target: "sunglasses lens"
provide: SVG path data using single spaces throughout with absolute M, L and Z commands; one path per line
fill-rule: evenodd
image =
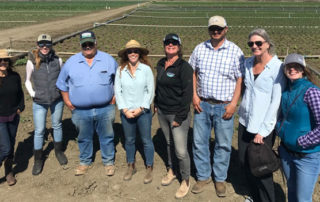
M 256 41 L 255 44 L 260 47 L 261 45 L 262 47 L 262 41 Z
M 209 31 L 214 32 L 218 31 L 216 32 L 221 33 L 222 32 L 224 28 L 222 27 L 215 26 L 211 26 L 210 28 L 209 26 Z
M 90 49 L 94 47 L 94 43 L 90 42 L 88 43 L 83 43 L 81 46 L 83 47 L 81 48 L 85 50 L 89 48 Z
M 251 41 L 247 43 L 249 47 L 253 47 L 254 43 L 255 42 L 251 42 Z
M 5 58 L 1 59 L 0 58 L 0 62 L 9 62 L 9 59 Z
M 48 43 L 40 43 L 37 45 L 41 48 L 45 47 L 50 48 L 52 47 L 52 44 Z
M 166 40 L 164 43 L 166 46 L 171 44 L 173 45 L 177 45 L 180 43 L 178 41 L 174 40 Z
M 140 51 L 137 49 L 128 49 L 127 52 L 127 54 L 133 54 L 131 53 L 140 54 Z

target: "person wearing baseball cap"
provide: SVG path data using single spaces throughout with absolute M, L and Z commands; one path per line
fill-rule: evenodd
M 238 101 L 240 97 L 244 57 L 243 53 L 238 46 L 226 38 L 228 28 L 226 20 L 221 16 L 212 16 L 208 22 L 208 31 L 210 39 L 196 46 L 189 60 L 194 71 L 193 76 L 193 105 L 195 110 L 194 117 L 194 123 L 193 154 L 196 170 L 197 182 L 193 187 L 191 191 L 198 194 L 204 190 L 204 186 L 210 182 L 212 171 L 214 175 L 214 182 L 217 196 L 222 197 L 226 196 L 226 189 L 225 182 L 229 165 L 234 123 L 234 115 Z M 209 141 L 213 127 L 215 135 L 215 145 L 214 150 L 213 165 L 210 164 Z
M 118 65 L 115 59 L 110 55 L 97 49 L 97 43 L 95 34 L 91 31 L 85 31 L 80 34 L 80 42 L 81 52 L 70 57 L 64 65 L 59 75 L 56 85 L 60 90 L 64 101 L 66 105 L 72 112 L 72 120 L 78 132 L 78 143 L 80 154 L 80 164 L 75 171 L 76 176 L 85 174 L 92 164 L 93 150 L 93 136 L 95 130 L 99 138 L 102 161 L 104 165 L 105 174 L 108 176 L 113 176 L 115 171 L 114 160 L 115 151 L 114 146 L 114 132 L 112 126 L 115 117 L 114 78 Z
M 182 56 L 182 45 L 180 37 L 174 33 L 169 33 L 164 37 L 163 42 L 164 51 L 166 56 L 158 61 L 156 68 L 157 72 L 156 83 L 156 94 L 154 104 L 158 117 L 159 122 L 167 143 L 167 149 L 168 161 L 166 162 L 167 170 L 167 174 L 162 178 L 161 183 L 164 187 L 170 185 L 177 175 L 180 175 L 182 179 L 179 187 L 176 192 L 175 197 L 179 199 L 184 197 L 188 194 L 190 187 L 190 183 L 189 179 L 190 175 L 190 159 L 187 146 L 189 128 L 191 119 L 190 106 L 192 100 L 193 86 L 193 70 L 189 63 L 184 60 Z M 179 165 L 179 171 L 175 165 L 174 167 L 173 159 L 177 157 Z
M 138 129 L 140 137 L 143 143 L 144 155 L 145 153 L 146 174 L 143 180 L 144 184 L 152 183 L 152 175 L 154 160 L 154 146 L 152 140 L 151 133 L 152 113 L 150 108 L 154 95 L 154 77 L 151 68 L 151 64 L 147 56 L 149 52 L 146 48 L 142 47 L 138 41 L 134 40 L 130 40 L 126 44 L 124 48 L 117 53 L 120 58 L 120 66 L 117 70 L 115 80 L 115 93 L 118 109 L 121 111 L 120 116 L 124 133 L 125 141 L 125 147 L 128 167 L 123 177 L 123 180 L 128 181 L 132 179 L 132 175 L 136 173 L 135 161 L 136 147 L 136 130 Z
M 315 80 L 310 73 L 303 56 L 296 53 L 288 55 L 284 61 L 284 70 L 285 74 L 288 79 L 288 84 L 282 95 L 280 109 L 280 114 L 276 129 L 281 140 L 279 151 L 280 156 L 284 173 L 287 180 L 288 194 L 287 192 L 288 201 L 312 201 L 312 197 L 317 180 L 320 173 L 320 91 L 319 87 L 315 85 Z
M 40 34 L 36 40 L 37 48 L 29 52 L 26 67 L 26 78 L 25 85 L 27 90 L 33 101 L 32 109 L 33 113 L 34 133 L 34 163 L 32 171 L 32 175 L 39 175 L 42 171 L 44 162 L 43 155 L 43 147 L 47 116 L 47 112 L 51 110 L 51 119 L 53 131 L 54 141 L 55 155 L 60 165 L 67 165 L 67 158 L 63 152 L 63 146 L 62 115 L 64 106 L 60 91 L 57 88 L 55 84 L 56 82 L 63 63 L 61 58 L 57 56 L 53 48 L 52 37 L 48 34 Z

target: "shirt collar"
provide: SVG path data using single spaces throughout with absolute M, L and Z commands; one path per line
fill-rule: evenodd
M 270 61 L 265 65 L 265 68 L 270 69 L 275 65 L 276 65 L 278 61 L 278 58 L 275 54 Z M 255 58 L 255 56 L 251 56 L 253 57 L 248 58 L 248 62 L 249 62 L 251 67 L 253 67 L 254 62 Z
M 97 49 L 96 55 L 94 57 L 94 61 L 100 61 L 104 58 L 103 57 L 100 51 L 98 50 Z M 86 62 L 86 58 L 84 57 L 82 53 L 80 53 L 79 56 L 79 63 L 81 63 Z
M 218 48 L 218 50 L 223 49 L 227 49 L 230 45 L 230 41 L 227 40 L 227 38 L 225 38 L 224 42 L 221 46 L 221 47 Z M 214 48 L 211 43 L 211 40 L 210 39 L 206 41 L 205 44 L 207 47 L 213 50 L 214 50 Z
M 138 62 L 138 65 L 136 70 L 141 70 L 141 66 L 140 68 L 141 64 L 142 63 Z M 129 72 L 128 68 L 126 67 L 129 65 L 126 65 L 124 70 L 127 72 Z

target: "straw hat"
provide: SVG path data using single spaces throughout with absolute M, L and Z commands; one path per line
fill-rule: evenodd
M 131 49 L 136 48 L 134 49 L 139 49 L 141 53 L 141 55 L 148 55 L 149 52 L 146 48 L 142 48 L 139 42 L 135 40 L 130 40 L 125 46 L 125 48 L 119 51 L 118 54 L 119 57 L 124 57 L 122 56 L 126 53 L 127 49 Z
M 10 55 L 9 54 L 8 50 L 6 49 L 0 49 L 0 59 L 4 59 L 8 58 L 12 61 L 16 60 L 15 59 L 15 57 Z

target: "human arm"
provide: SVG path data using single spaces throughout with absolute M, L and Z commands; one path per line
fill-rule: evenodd
M 150 67 L 147 67 L 146 72 L 145 70 L 146 87 L 145 85 L 144 96 L 143 102 L 140 107 L 141 108 L 146 109 L 150 109 L 150 106 L 153 100 L 155 91 L 154 82 L 154 77 L 152 71 Z
M 193 101 L 192 99 L 193 103 L 193 106 L 195 110 L 199 113 L 202 112 L 202 109 L 200 105 L 200 98 L 197 94 L 197 75 L 196 71 L 194 71 L 193 76 Z
M 125 102 L 125 98 L 123 96 L 122 90 L 121 77 L 122 76 L 122 77 L 125 75 L 123 75 L 120 76 L 120 67 L 119 67 L 116 72 L 115 81 L 114 89 L 116 102 L 117 105 L 119 110 L 125 109 L 126 107 Z M 121 73 L 124 74 L 124 72 Z
M 34 70 L 34 66 L 32 62 L 29 60 L 28 59 L 26 66 L 26 77 L 25 86 L 30 96 L 33 97 L 35 96 L 35 91 L 33 89 L 31 80 L 32 74 Z
M 225 108 L 225 112 L 222 118 L 225 119 L 230 119 L 232 117 L 236 110 L 237 104 L 241 94 L 242 78 L 243 77 L 237 78 L 236 85 L 232 100 L 231 100 L 230 104 L 226 105 Z
M 311 131 L 304 135 L 299 137 L 297 141 L 298 145 L 305 149 L 312 146 L 320 144 L 320 90 L 316 88 L 309 88 L 306 92 L 304 96 L 304 100 L 307 104 L 309 108 L 310 108 L 315 121 L 315 127 Z
M 17 114 L 20 114 L 25 108 L 24 95 L 21 84 L 21 79 L 19 75 L 18 78 L 18 95 L 19 101 L 17 109 Z
M 180 68 L 180 77 L 182 92 L 181 90 L 180 107 L 180 111 L 177 112 L 175 116 L 173 121 L 172 126 L 179 126 L 187 117 L 190 110 L 190 105 L 192 101 L 193 95 L 193 70 L 191 66 L 187 63 L 185 62 Z
M 69 92 L 67 91 L 61 91 L 62 99 L 63 97 L 64 102 L 66 105 L 71 111 L 75 109 L 75 108 L 72 104 L 69 97 Z

